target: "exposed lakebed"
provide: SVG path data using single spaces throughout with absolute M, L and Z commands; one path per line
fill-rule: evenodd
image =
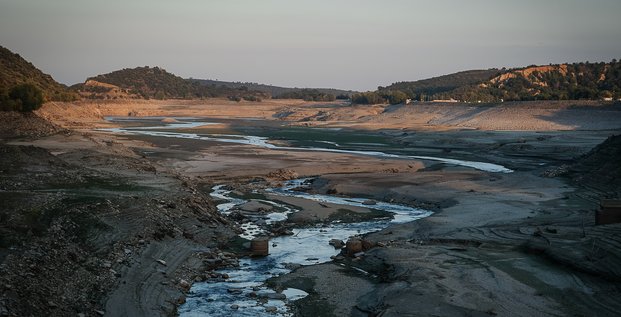
M 377 141 L 377 136 L 365 134 L 361 135 L 363 140 L 351 137 L 351 132 L 340 131 L 336 132 L 332 129 L 318 128 L 303 128 L 301 140 L 298 133 L 295 138 L 289 139 L 282 129 L 274 132 L 274 137 L 253 135 L 247 133 L 227 134 L 208 131 L 202 132 L 184 132 L 184 131 L 203 126 L 214 125 L 218 123 L 198 118 L 172 118 L 174 122 L 162 122 L 162 118 L 156 117 L 135 118 L 131 117 L 111 117 L 106 120 L 125 126 L 120 128 L 107 128 L 99 130 L 122 134 L 185 139 L 240 144 L 265 148 L 277 151 L 300 151 L 325 152 L 370 156 L 380 158 L 435 161 L 451 165 L 462 166 L 489 172 L 509 173 L 513 171 L 505 166 L 492 163 L 433 156 L 402 154 L 405 149 L 391 148 L 393 150 L 384 150 L 385 144 Z M 327 137 L 333 135 L 342 135 L 346 143 L 340 143 L 330 140 L 318 139 L 318 137 Z M 294 144 L 299 146 L 292 146 L 280 145 L 284 142 L 288 144 Z M 372 142 L 365 142 L 370 138 Z
M 432 214 L 426 210 L 374 200 L 371 208 L 366 198 L 344 197 L 330 195 L 312 194 L 301 190 L 309 180 L 300 179 L 287 182 L 281 187 L 264 189 L 261 194 L 272 196 L 292 197 L 343 206 L 362 207 L 384 212 L 391 216 L 362 222 L 352 222 L 348 223 L 336 221 L 292 229 L 292 235 L 272 237 L 269 243 L 269 256 L 260 258 L 241 258 L 238 267 L 217 271 L 228 278 L 193 285 L 186 302 L 179 309 L 180 316 L 254 316 L 279 314 L 285 316 L 290 314 L 286 304 L 308 295 L 302 291 L 290 288 L 279 293 L 264 286 L 264 282 L 269 278 L 284 274 L 301 265 L 312 265 L 329 261 L 340 252 L 327 242 L 333 239 L 345 240 L 349 237 L 383 229 L 392 223 L 402 223 L 416 220 Z M 450 165 L 462 166 L 489 172 L 509 173 L 513 171 L 501 165 L 484 162 L 468 161 L 451 158 L 410 155 L 396 150 L 373 137 L 336 140 L 332 138 L 318 139 L 317 129 L 308 128 L 307 140 L 290 140 L 281 136 L 273 139 L 267 136 L 244 134 L 218 133 L 215 129 L 193 130 L 197 127 L 216 124 L 199 118 L 175 118 L 164 123 L 161 118 L 108 118 L 124 128 L 102 129 L 109 132 L 128 135 L 140 135 L 153 137 L 174 138 L 255 146 L 276 151 L 304 151 L 327 152 L 394 159 L 435 161 Z M 244 231 L 239 237 L 247 239 L 267 234 L 263 225 L 286 221 L 289 214 L 300 211 L 296 207 L 277 200 L 264 198 L 261 203 L 273 206 L 273 212 L 262 215 L 262 222 L 246 222 L 240 225 Z M 213 188 L 212 197 L 219 201 L 218 210 L 225 215 L 251 200 L 235 194 L 228 187 L 220 185 Z M 334 131 L 320 131 L 320 136 L 335 134 Z

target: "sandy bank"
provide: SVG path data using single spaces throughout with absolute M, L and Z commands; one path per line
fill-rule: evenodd
M 66 127 L 81 128 L 88 128 L 100 125 L 104 116 L 188 116 L 237 119 L 246 118 L 289 122 L 296 125 L 313 126 L 329 126 L 376 130 L 381 129 L 435 130 L 469 129 L 492 130 L 548 131 L 567 130 L 600 130 L 621 128 L 621 104 L 586 101 L 509 102 L 498 104 L 470 104 L 416 103 L 409 105 L 368 105 L 351 106 L 344 102 L 327 103 L 309 102 L 298 100 L 268 100 L 261 102 L 235 102 L 223 99 L 209 99 L 192 101 L 179 100 L 91 101 L 71 103 L 48 103 L 37 112 L 42 116 Z

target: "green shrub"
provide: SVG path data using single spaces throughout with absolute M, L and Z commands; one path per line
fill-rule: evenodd
M 31 84 L 25 83 L 27 84 L 21 84 L 14 87 L 10 90 L 8 95 L 10 100 L 14 101 L 14 110 L 17 110 L 25 112 L 29 112 L 40 108 L 44 101 L 43 94 L 41 90 L 37 87 Z M 21 104 L 20 105 L 19 109 L 17 109 L 17 103 Z

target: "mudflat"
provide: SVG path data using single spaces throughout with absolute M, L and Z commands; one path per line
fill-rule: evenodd
M 370 206 L 349 210 L 357 214 L 371 213 L 374 200 L 430 209 L 433 215 L 410 223 L 398 224 L 362 237 L 372 247 L 355 257 L 340 257 L 332 262 L 296 268 L 293 272 L 267 281 L 274 288 L 298 287 L 311 295 L 290 304 L 297 315 L 412 316 L 563 316 L 584 315 L 613 316 L 619 311 L 620 225 L 595 226 L 594 215 L 601 199 L 619 195 L 617 184 L 581 183 L 572 166 L 610 136 L 621 133 L 621 105 L 589 102 L 515 103 L 488 105 L 422 104 L 368 107 L 283 100 L 257 103 L 212 100 L 205 102 L 159 101 L 46 104 L 37 114 L 60 127 L 44 136 L 17 136 L 3 140 L 3 147 L 15 162 L 36 156 L 39 167 L 4 167 L 2 195 L 24 194 L 26 198 L 14 200 L 16 205 L 37 201 L 65 203 L 62 199 L 92 197 L 74 205 L 73 214 L 94 219 L 81 242 L 64 227 L 78 222 L 67 215 L 47 224 L 50 228 L 27 239 L 15 238 L 23 245 L 3 253 L 3 283 L 12 287 L 3 304 L 11 311 L 32 314 L 52 310 L 52 314 L 173 315 L 193 282 L 220 278 L 214 270 L 237 262 L 230 241 L 239 230 L 234 221 L 218 215 L 209 196 L 212 185 L 225 184 L 242 194 L 261 193 L 299 208 L 300 212 L 288 220 L 290 227 L 327 220 L 343 207 L 295 198 L 270 196 L 265 190 L 293 178 L 311 177 L 308 193 L 367 198 Z M 113 134 L 95 128 L 119 126 L 103 118 L 130 115 L 168 118 L 193 117 L 218 124 L 188 128 L 181 132 L 201 134 L 232 133 L 263 136 L 283 148 L 273 149 L 250 145 L 143 135 Z M 304 150 L 311 135 L 327 142 L 348 144 L 350 150 L 382 151 L 420 157 L 437 157 L 499 164 L 513 171 L 509 173 L 490 172 L 429 159 L 409 159 L 361 155 L 354 153 Z M 70 280 L 81 281 L 85 297 L 70 293 Z M 23 307 L 18 300 L 33 290 L 36 306 Z M 80 269 L 58 274 L 67 260 Z M 26 255 L 35 266 L 20 267 L 18 257 Z M 53 188 L 42 186 L 54 179 L 65 181 Z M 91 192 L 66 190 L 77 185 Z M 42 251 L 64 236 L 51 251 Z M 45 283 L 59 286 L 33 289 Z

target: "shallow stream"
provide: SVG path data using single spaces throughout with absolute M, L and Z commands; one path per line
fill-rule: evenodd
M 332 239 L 345 240 L 349 237 L 382 229 L 393 223 L 400 223 L 412 221 L 428 216 L 431 212 L 416 208 L 377 201 L 371 208 L 392 213 L 394 218 L 357 223 L 340 223 L 322 224 L 306 228 L 293 229 L 293 235 L 270 238 L 269 246 L 269 256 L 260 258 L 241 258 L 239 268 L 221 270 L 217 272 L 229 275 L 227 281 L 197 283 L 193 285 L 185 304 L 179 308 L 180 316 L 272 316 L 277 315 L 288 316 L 287 303 L 305 297 L 306 293 L 300 290 L 288 289 L 279 294 L 262 285 L 268 278 L 288 273 L 297 266 L 317 264 L 330 261 L 339 251 L 327 243 Z M 327 195 L 315 195 L 299 191 L 293 189 L 305 186 L 306 179 L 288 181 L 283 187 L 267 190 L 274 195 L 291 196 L 347 206 L 364 206 L 364 198 L 346 198 Z M 211 196 L 222 202 L 217 207 L 221 213 L 227 214 L 234 208 L 247 202 L 247 200 L 233 197 L 224 185 L 215 186 Z M 281 211 L 265 215 L 269 222 L 283 221 L 288 213 L 297 212 L 295 208 L 289 206 Z M 260 228 L 245 227 L 243 237 L 248 239 L 264 234 Z M 277 202 L 271 202 L 276 205 L 283 206 Z

